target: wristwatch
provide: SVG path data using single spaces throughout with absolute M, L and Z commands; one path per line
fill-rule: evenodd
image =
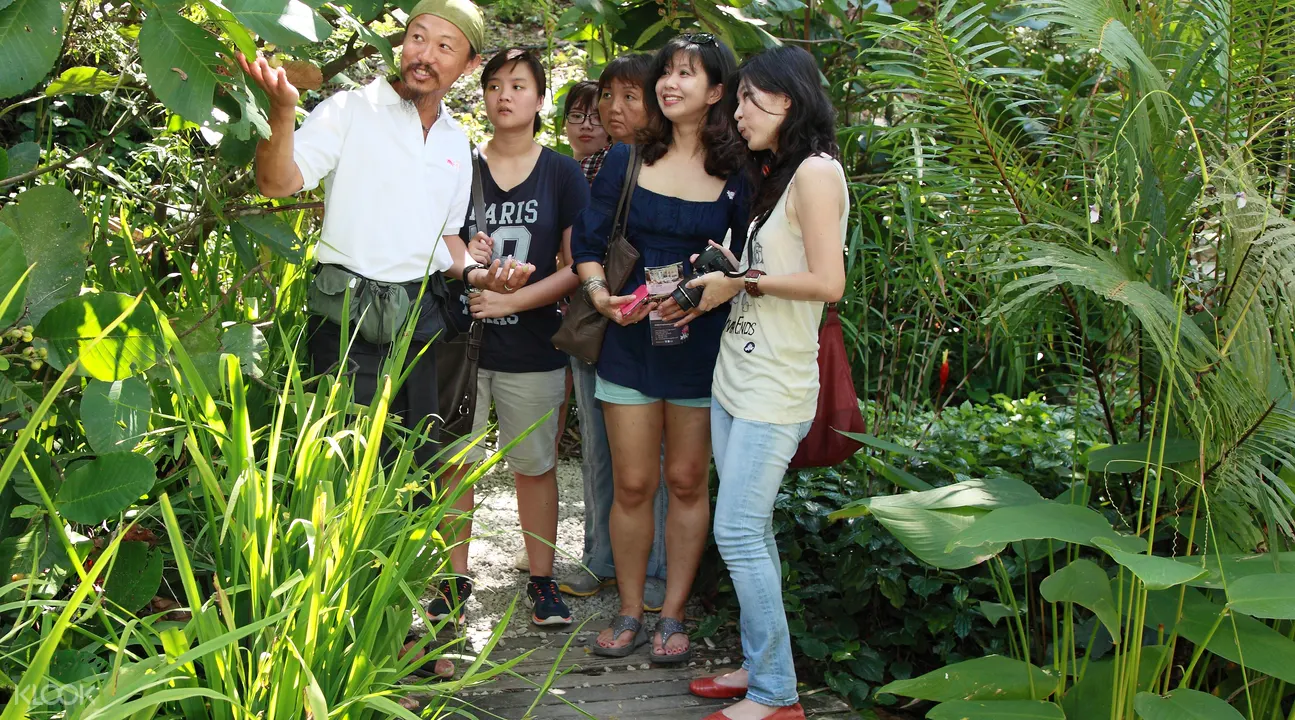
M 750 297 L 757 298 L 762 297 L 764 293 L 759 286 L 759 279 L 766 274 L 763 270 L 751 269 L 744 274 L 744 287 L 746 292 Z
M 479 263 L 473 263 L 466 266 L 463 270 L 461 277 L 462 283 L 470 289 L 475 289 L 475 287 L 469 279 L 470 272 L 479 269 L 483 269 L 486 267 Z

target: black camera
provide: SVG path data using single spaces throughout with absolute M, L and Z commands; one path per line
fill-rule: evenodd
M 721 249 L 709 244 L 697 257 L 693 264 L 693 275 L 680 282 L 671 295 L 680 308 L 686 312 L 695 308 L 700 302 L 704 291 L 704 287 L 688 287 L 687 283 L 694 278 L 712 272 L 721 272 L 730 277 L 736 277 L 740 275 Z

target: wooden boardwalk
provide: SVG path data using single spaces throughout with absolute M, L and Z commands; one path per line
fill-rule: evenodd
M 588 650 L 598 633 L 588 629 L 578 632 L 566 654 L 558 659 L 571 632 L 535 633 L 509 639 L 492 653 L 491 659 L 499 663 L 531 650 L 531 654 L 514 668 L 516 674 L 504 676 L 462 693 L 453 700 L 460 705 L 460 717 L 512 720 L 563 720 L 580 718 L 602 720 L 699 720 L 729 703 L 697 698 L 688 693 L 688 684 L 693 678 L 734 669 L 741 663 L 730 648 L 709 649 L 705 643 L 694 641 L 693 665 L 671 669 L 654 667 L 648 663 L 648 645 L 624 659 L 602 658 Z M 826 720 L 844 720 L 857 717 L 842 700 L 824 691 L 803 693 L 802 702 L 810 717 Z M 557 662 L 557 671 L 548 691 L 540 698 L 539 690 Z

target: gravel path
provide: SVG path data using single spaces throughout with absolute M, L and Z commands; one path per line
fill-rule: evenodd
M 514 568 L 514 562 L 523 545 L 517 513 L 517 504 L 512 475 L 502 461 L 476 485 L 477 508 L 474 518 L 474 537 L 470 550 L 470 572 L 474 581 L 474 591 L 467 604 L 467 638 L 474 651 L 482 648 L 516 596 L 517 606 L 504 638 L 544 633 L 529 622 L 530 606 L 524 592 L 528 576 Z M 563 458 L 558 465 L 559 502 L 558 555 L 555 567 L 555 578 L 576 569 L 583 547 L 584 519 L 583 485 L 578 458 Z M 619 610 L 619 599 L 613 587 L 589 598 L 565 597 L 577 625 L 588 620 L 587 629 L 601 629 Z M 695 619 L 700 609 L 690 606 L 688 616 Z

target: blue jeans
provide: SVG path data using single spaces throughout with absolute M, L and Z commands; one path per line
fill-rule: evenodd
M 773 510 L 777 493 L 790 462 L 812 423 L 770 424 L 733 418 L 717 400 L 711 408 L 711 440 L 720 483 L 715 509 L 714 532 L 719 549 L 730 573 L 741 608 L 740 627 L 745 669 L 749 672 L 747 698 L 766 706 L 780 707 L 794 704 L 798 700 L 790 637 L 781 591 L 781 566 L 773 529 Z
M 613 468 L 601 403 L 595 398 L 596 368 L 572 357 L 573 382 L 578 409 L 582 444 L 582 468 L 585 509 L 585 526 L 582 564 L 599 577 L 615 577 L 615 568 L 609 532 L 609 517 L 614 495 Z M 664 483 L 664 463 L 662 479 L 654 500 L 655 534 L 647 569 L 648 577 L 666 578 L 665 522 L 669 498 Z

